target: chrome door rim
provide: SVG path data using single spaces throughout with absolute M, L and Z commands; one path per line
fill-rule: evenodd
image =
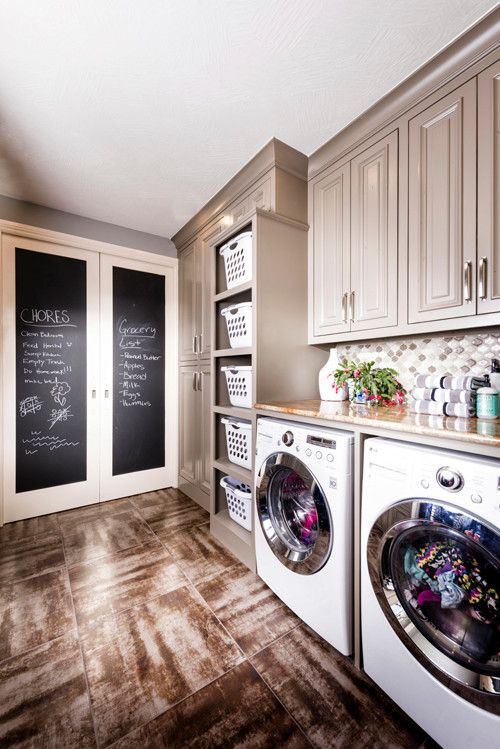
M 373 590 L 382 609 L 397 636 L 418 661 L 440 681 L 467 700 L 493 713 L 500 714 L 500 676 L 490 674 L 487 669 L 467 667 L 450 657 L 442 647 L 438 647 L 429 639 L 424 629 L 418 627 L 398 595 L 388 569 L 389 549 L 397 537 L 411 529 L 429 525 L 435 530 L 446 530 L 446 534 L 452 532 L 463 542 L 475 543 L 482 554 L 492 558 L 498 569 L 500 561 L 491 550 L 467 537 L 455 528 L 445 523 L 413 517 L 421 505 L 443 508 L 447 512 L 465 517 L 499 537 L 500 531 L 478 517 L 445 502 L 420 498 L 413 498 L 396 503 L 381 515 L 373 525 L 369 535 L 367 547 L 367 563 Z M 404 609 L 406 616 L 398 618 L 392 609 L 395 603 Z M 393 518 L 396 510 L 402 519 L 395 522 Z M 403 518 L 405 512 L 409 513 L 407 519 Z M 439 633 L 442 638 L 446 638 L 445 633 Z M 436 643 L 443 644 L 436 636 Z
M 294 456 L 283 452 L 275 452 L 268 457 L 261 466 L 256 483 L 257 513 L 262 531 L 269 546 L 274 554 L 284 566 L 299 574 L 305 575 L 317 573 L 326 563 L 330 557 L 333 546 L 333 524 L 330 509 L 322 488 L 309 468 L 300 460 Z M 281 469 L 288 469 L 297 473 L 309 487 L 317 508 L 319 504 L 322 509 L 319 513 L 318 532 L 316 540 L 308 553 L 292 549 L 286 544 L 273 523 L 273 519 L 269 510 L 268 491 L 273 478 Z

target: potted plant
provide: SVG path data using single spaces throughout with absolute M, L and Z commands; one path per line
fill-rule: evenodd
M 403 404 L 405 400 L 405 390 L 397 378 L 396 370 L 386 367 L 375 367 L 374 361 L 356 363 L 345 358 L 339 364 L 338 368 L 333 373 L 335 381 L 338 387 L 348 386 L 349 392 L 349 399 L 352 403 L 391 405 Z

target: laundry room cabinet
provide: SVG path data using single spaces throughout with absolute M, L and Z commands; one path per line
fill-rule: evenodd
M 180 360 L 186 362 L 208 359 L 210 355 L 210 337 L 211 285 L 209 272 L 208 255 L 206 244 L 212 235 L 209 231 L 208 236 L 199 237 L 179 256 L 179 269 L 180 331 L 179 335 L 180 343 Z
M 483 314 L 493 312 L 500 312 L 500 60 L 480 74 L 478 78 L 478 313 Z
M 408 277 L 408 323 L 466 316 L 476 311 L 476 81 L 472 80 L 414 116 L 409 120 Z
M 341 335 L 360 330 L 373 330 L 393 326 L 397 324 L 398 186 L 398 134 L 396 130 L 342 166 L 332 169 L 312 186 L 313 249 L 310 255 L 310 313 L 313 335 L 320 342 L 322 336 Z
M 422 334 L 499 325 L 500 297 L 500 65 L 497 40 L 474 59 L 461 54 L 446 60 L 447 74 L 437 61 L 424 72 L 406 81 L 309 157 L 308 184 L 309 250 L 309 343 L 319 345 L 365 339 L 368 332 L 378 337 Z
M 197 496 L 197 501 L 208 509 L 211 472 L 210 431 L 211 427 L 210 412 L 211 404 L 210 397 L 211 371 L 209 362 L 198 365 L 181 366 L 179 373 L 179 416 L 182 427 L 180 431 L 179 458 L 179 472 L 181 479 L 189 483 L 191 492 L 195 492 Z

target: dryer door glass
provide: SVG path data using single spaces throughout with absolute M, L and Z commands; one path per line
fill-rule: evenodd
M 268 458 L 260 472 L 258 492 L 258 512 L 260 523 L 269 546 L 284 565 L 301 574 L 311 574 L 317 571 L 326 563 L 331 551 L 333 532 L 330 512 L 323 492 L 308 468 L 300 461 L 292 456 L 282 453 L 276 453 Z
M 395 632 L 416 657 L 449 687 L 452 678 L 454 690 L 485 709 L 498 711 L 500 703 L 500 532 L 484 521 L 451 505 L 415 498 L 402 501 L 392 506 L 378 518 L 369 535 L 367 553 L 368 568 L 374 591 Z
M 498 655 L 500 651 L 500 601 L 499 570 L 493 558 L 473 541 L 456 531 L 426 524 L 405 530 L 395 538 L 390 550 L 389 566 L 396 593 L 405 612 L 427 638 L 459 664 L 469 667 L 473 664 L 480 664 L 484 673 L 500 676 L 500 664 Z

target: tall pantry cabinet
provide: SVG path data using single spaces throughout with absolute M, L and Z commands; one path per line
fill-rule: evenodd
M 252 365 L 255 384 L 252 397 L 274 391 L 276 398 L 283 392 L 277 381 L 285 360 L 280 353 L 288 344 L 313 364 L 306 368 L 313 390 L 308 391 L 303 379 L 300 395 L 316 395 L 316 374 L 324 360 L 324 353 L 307 347 L 306 322 L 306 279 L 307 157 L 274 138 L 189 222 L 172 238 L 179 252 L 179 339 L 179 488 L 211 513 L 211 532 L 249 566 L 254 568 L 253 535 L 230 519 L 219 482 L 223 475 L 232 475 L 241 479 L 243 472 L 226 458 L 222 417 L 239 415 L 255 424 L 253 405 L 241 414 L 229 404 L 223 366 L 230 364 Z M 291 273 L 287 266 L 294 252 L 298 252 L 296 267 L 301 267 L 300 283 L 278 311 L 274 302 L 278 295 L 274 291 L 256 313 L 258 296 L 253 297 L 255 280 L 240 286 L 234 291 L 226 288 L 223 259 L 219 254 L 220 246 L 235 234 L 250 227 L 253 232 L 254 258 L 261 258 L 253 270 L 268 268 L 269 278 L 259 284 L 259 299 L 262 303 L 264 289 L 275 289 L 281 278 L 280 289 L 286 289 L 298 271 Z M 261 337 L 248 349 L 232 349 L 227 335 L 225 319 L 220 315 L 224 308 L 243 301 L 254 303 L 254 315 L 259 314 L 261 329 L 268 331 L 266 340 L 273 341 L 273 351 L 267 351 Z M 302 311 L 300 321 L 295 321 L 293 342 L 279 333 L 288 320 L 279 321 L 279 315 L 285 313 L 289 303 Z M 295 378 L 292 372 L 288 376 L 287 393 L 293 392 Z M 251 470 L 244 473 L 246 483 L 252 484 Z

